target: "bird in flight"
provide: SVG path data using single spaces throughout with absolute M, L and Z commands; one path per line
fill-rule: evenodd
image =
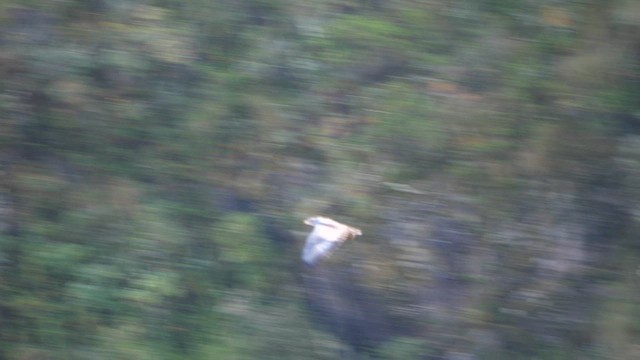
M 342 243 L 346 240 L 354 238 L 362 234 L 361 230 L 338 222 L 329 218 L 317 216 L 308 218 L 303 222 L 314 227 L 308 236 L 302 254 L 302 258 L 305 263 L 312 266 L 318 263 L 318 261 L 329 256 Z

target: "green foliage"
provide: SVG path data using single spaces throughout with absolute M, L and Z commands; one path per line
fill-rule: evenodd
M 263 233 L 259 220 L 252 216 L 241 214 L 231 214 L 222 217 L 213 230 L 211 237 L 219 247 L 219 258 L 227 272 L 228 280 L 231 284 L 258 291 L 263 291 L 273 286 L 274 277 L 271 270 L 277 261 L 277 253 Z
M 384 359 L 396 359 L 400 360 L 405 359 L 415 359 L 425 355 L 425 343 L 422 339 L 399 337 L 384 345 L 378 350 L 377 358 Z
M 391 289 L 375 311 L 397 313 L 402 320 L 385 331 L 386 338 L 353 357 L 400 359 L 463 356 L 512 359 L 637 358 L 640 317 L 637 283 L 640 175 L 637 3 L 630 1 L 593 2 L 469 1 L 376 1 L 160 0 L 146 1 L 1 1 L 0 7 L 0 359 L 249 359 L 332 359 L 353 351 L 355 326 L 372 314 L 344 314 L 355 288 Z M 346 259 L 317 270 L 299 268 L 299 219 L 312 209 L 360 219 L 365 234 Z M 477 219 L 480 236 L 463 244 L 437 239 L 431 217 Z M 318 277 L 330 304 L 312 297 L 301 273 Z M 423 248 L 405 258 L 386 249 L 401 241 L 410 250 L 414 232 Z M 457 302 L 439 299 L 438 286 L 451 290 Z M 448 206 L 462 196 L 473 210 Z M 412 229 L 410 219 L 422 217 L 429 223 Z M 468 259 L 468 272 L 451 270 Z M 342 274 L 350 277 L 346 286 L 337 286 Z M 465 277 L 481 279 L 471 286 Z
M 367 81 L 366 76 L 372 76 L 378 68 L 402 66 L 406 56 L 410 55 L 412 50 L 410 41 L 405 31 L 392 21 L 366 16 L 353 16 L 344 16 L 332 22 L 323 36 L 313 37 L 310 42 L 310 48 L 322 62 L 322 71 L 337 71 L 341 78 L 350 80 L 354 79 Z M 321 82 L 330 79 L 320 77 Z
M 443 158 L 447 149 L 448 136 L 446 126 L 437 118 L 430 100 L 420 89 L 410 84 L 402 82 L 392 82 L 377 90 L 372 96 L 372 103 L 374 103 L 380 115 L 376 116 L 375 123 L 368 129 L 362 141 L 366 143 L 375 143 L 377 149 L 391 155 L 401 163 L 411 167 L 411 172 L 416 176 L 437 165 Z

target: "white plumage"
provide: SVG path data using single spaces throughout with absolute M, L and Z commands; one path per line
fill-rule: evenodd
M 308 236 L 302 254 L 302 258 L 304 262 L 310 265 L 314 265 L 323 258 L 330 256 L 333 251 L 345 240 L 353 238 L 362 234 L 360 229 L 354 228 L 338 222 L 329 218 L 317 216 L 309 218 L 304 221 L 305 224 L 315 226 Z

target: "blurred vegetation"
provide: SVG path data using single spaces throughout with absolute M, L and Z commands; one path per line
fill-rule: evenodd
M 491 359 L 640 359 L 640 91 L 640 4 L 636 1 L 541 1 L 211 0 L 203 1 L 5 0 L 0 7 L 0 359 Z M 304 269 L 297 258 L 304 238 L 302 218 L 316 214 L 330 215 L 363 229 L 365 234 L 317 269 Z

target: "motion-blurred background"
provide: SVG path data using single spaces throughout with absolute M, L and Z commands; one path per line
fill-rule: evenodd
M 56 0 L 4 0 L 0 10 L 0 359 L 32 360 L 55 359 L 640 359 L 640 1 L 513 0 L 393 1 L 367 0 Z M 308 227 L 301 220 L 311 215 L 327 215 L 364 231 L 316 268 L 304 267 L 299 256 Z

